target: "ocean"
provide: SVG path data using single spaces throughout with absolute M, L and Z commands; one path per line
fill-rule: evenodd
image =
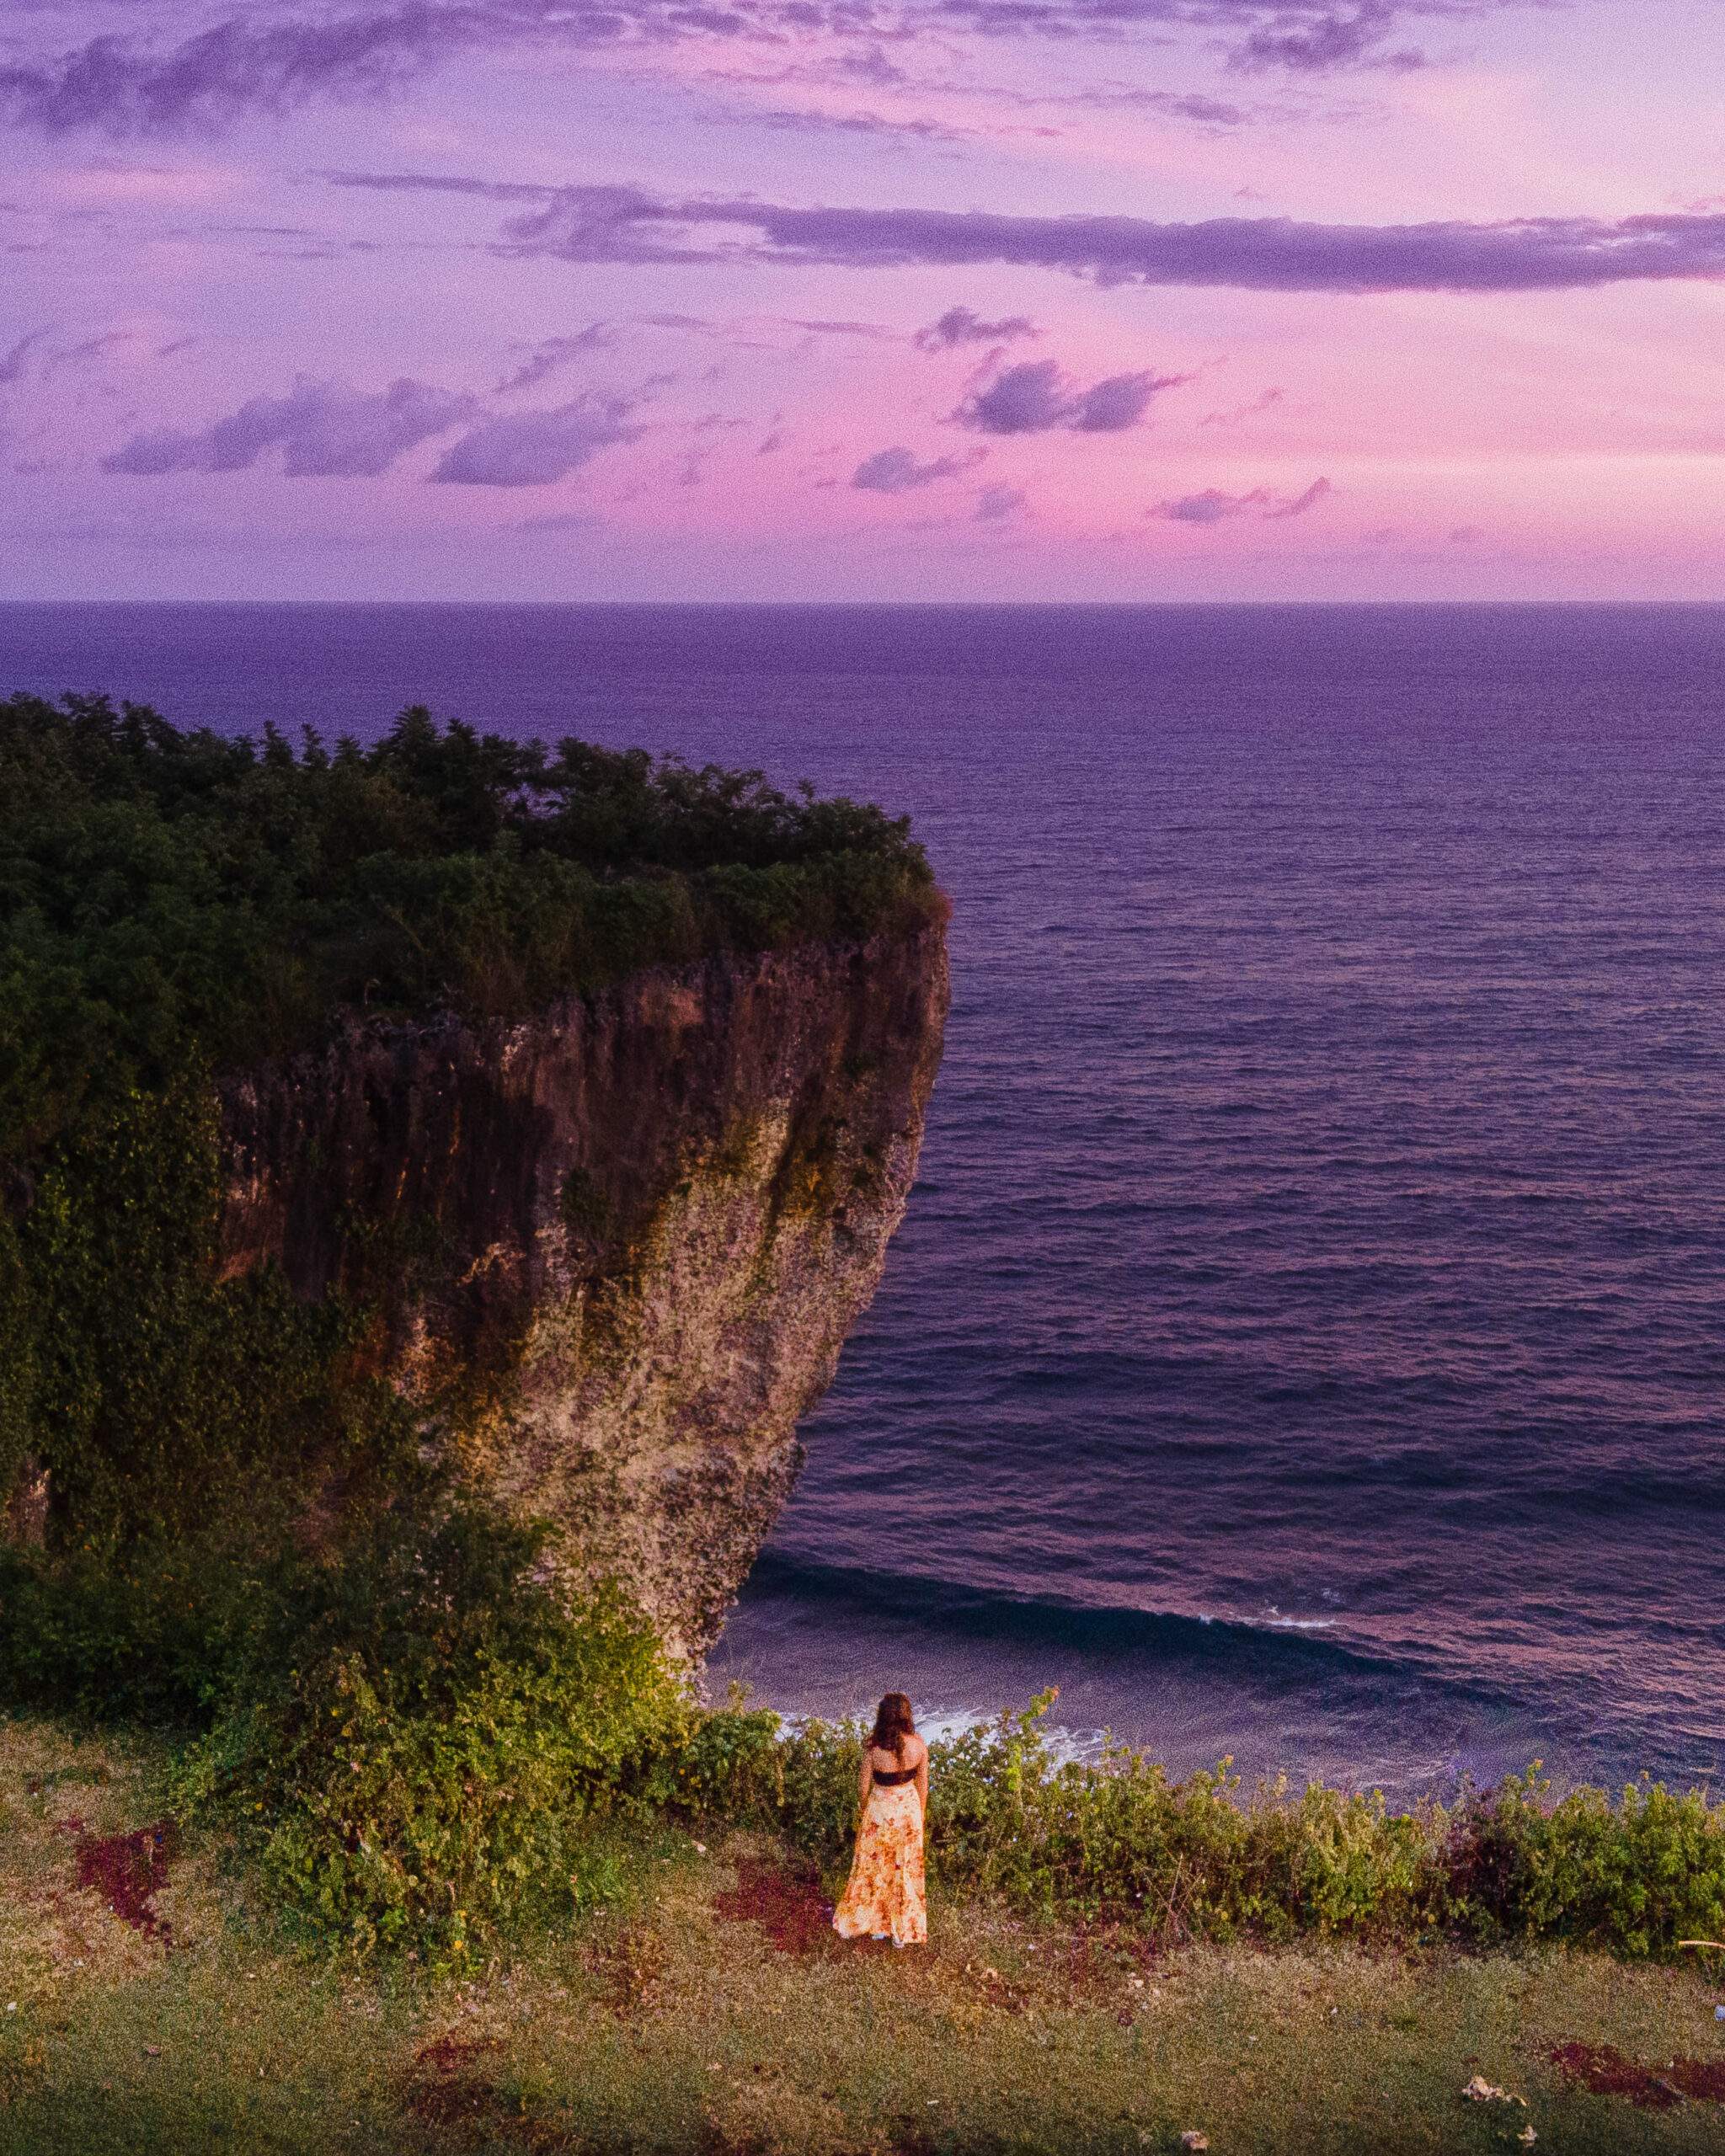
M 1408 1794 L 1546 1762 L 1560 1778 L 1717 1780 L 1725 1732 L 1725 609 L 1694 606 L 792 607 L 0 606 L 0 691 L 110 690 L 188 723 L 377 734 L 409 701 L 519 735 L 565 733 L 750 766 L 908 810 L 953 900 L 953 1009 L 918 1184 L 879 1296 L 807 1432 L 809 1464 L 713 1659 L 710 1675 L 792 1712 L 847 1710 L 904 1688 L 931 1720 L 996 1713 L 1057 1684 L 1051 1722 L 1081 1747 L 1108 1727 L 1188 1770 L 1230 1755 L 1246 1775 L 1284 1771 Z

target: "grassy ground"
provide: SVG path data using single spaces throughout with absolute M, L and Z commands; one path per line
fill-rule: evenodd
M 1523 1957 L 1189 1949 L 1159 1955 L 1121 1935 L 1030 1927 L 975 1909 L 937 1907 L 927 1951 L 842 1947 L 824 1924 L 818 1888 L 763 1844 L 702 1849 L 676 1834 L 647 1863 L 595 1860 L 584 1887 L 603 1904 L 575 1930 L 460 1979 L 380 1982 L 297 1961 L 206 1849 L 157 1856 L 154 1843 L 102 1844 L 151 1823 L 152 1759 L 25 1723 L 0 1724 L 0 2156 L 339 2151 L 406 2156 L 688 2152 L 688 2156 L 1027 2156 L 1178 2149 L 1182 2132 L 1201 2132 L 1217 2156 L 1397 2156 L 1397 2151 L 1518 2149 L 1592 2152 L 1725 2151 L 1725 2034 L 1703 1974 L 1544 1952 Z M 1460 2092 L 1476 2073 L 1527 2101 L 1469 2103 Z M 117 1890 L 147 1928 L 113 1913 Z M 1551 2053 L 1577 2045 L 1567 2073 Z

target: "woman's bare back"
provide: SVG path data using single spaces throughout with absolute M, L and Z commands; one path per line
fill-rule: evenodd
M 902 1758 L 871 1746 L 868 1755 L 871 1765 L 876 1774 L 914 1772 L 921 1767 L 927 1757 L 927 1747 L 920 1736 L 911 1734 L 905 1738 Z

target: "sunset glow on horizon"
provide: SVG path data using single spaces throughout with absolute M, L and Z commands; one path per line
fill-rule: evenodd
M 0 327 L 0 573 L 9 596 L 1062 600 L 1725 598 L 1725 23 L 1701 0 L 1409 5 L 1397 0 L 45 0 L 11 11 L 0 45 L 0 229 L 10 268 Z

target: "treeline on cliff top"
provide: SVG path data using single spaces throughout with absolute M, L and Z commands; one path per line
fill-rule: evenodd
M 382 1014 L 450 1006 L 478 1017 L 510 1014 L 649 964 L 685 962 L 720 948 L 761 949 L 806 938 L 856 937 L 926 918 L 939 905 L 927 862 L 905 819 L 852 800 L 779 791 L 761 776 L 565 739 L 547 749 L 407 709 L 375 746 L 264 730 L 258 742 L 177 728 L 147 707 L 75 696 L 57 706 L 24 695 L 0 703 L 0 1160 L 69 1127 L 93 1090 L 154 1086 L 183 1069 L 191 1048 L 210 1066 L 232 1065 L 305 1045 L 342 1006 Z
M 653 964 L 911 927 L 942 905 L 908 823 L 857 802 L 777 790 L 761 776 L 580 743 L 521 743 L 408 709 L 376 745 L 184 731 L 141 706 L 18 696 L 0 704 L 0 1543 L 8 1515 L 55 1559 L 88 1548 L 101 1558 L 243 1511 L 262 1540 L 302 1507 L 305 1486 L 339 1479 L 355 1511 L 398 1493 L 419 1434 L 366 1350 L 371 1314 L 338 1293 L 305 1305 L 271 1266 L 230 1279 L 218 1265 L 222 1168 L 216 1078 L 222 1070 L 316 1043 L 343 1010 L 381 1017 L 452 1009 L 477 1020 L 513 1014 Z

